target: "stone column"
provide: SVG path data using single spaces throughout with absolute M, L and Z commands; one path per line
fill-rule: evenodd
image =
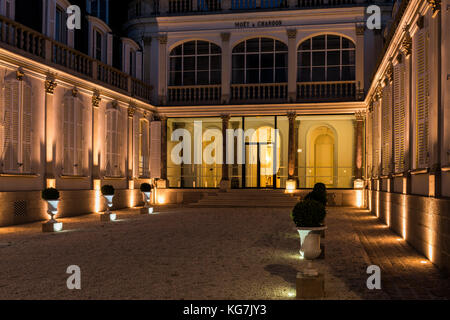
M 133 170 L 135 166 L 134 165 L 134 158 L 135 160 L 133 149 L 134 151 L 134 138 L 133 140 L 134 134 L 134 115 L 136 110 L 135 106 L 130 104 L 128 110 L 127 131 L 128 135 L 127 140 L 127 178 L 129 182 L 134 180 L 134 174 Z
M 227 131 L 229 127 L 230 118 L 230 114 L 223 114 L 222 116 L 221 114 L 222 122 L 222 145 L 223 153 L 222 151 L 223 156 L 222 173 L 222 179 L 220 183 L 220 189 L 230 189 L 231 187 L 231 182 L 229 178 L 229 166 L 227 163 Z
M 362 180 L 363 176 L 363 162 L 364 140 L 364 114 L 360 112 L 355 114 L 356 118 L 355 125 L 355 180 Z
M 158 84 L 158 99 L 160 105 L 166 105 L 167 89 L 167 47 L 168 39 L 167 35 L 158 35 L 159 47 L 159 66 L 158 79 L 159 77 Z
M 295 137 L 295 124 L 296 116 L 297 116 L 295 112 L 290 112 L 287 114 L 289 121 L 289 131 L 288 152 L 288 179 L 291 180 L 295 179 L 295 167 L 296 152 L 295 148 L 296 144 Z
M 231 59 L 230 36 L 230 32 L 221 33 L 222 45 L 222 79 L 221 77 L 222 85 L 222 93 L 221 100 L 223 104 L 228 104 L 230 100 L 231 73 L 232 63 Z
M 166 181 L 167 179 L 167 118 L 165 117 L 161 117 L 161 179 Z
M 101 154 L 100 146 L 99 125 L 99 109 L 101 100 L 99 91 L 94 91 L 92 98 L 92 179 L 96 180 L 100 179 Z
M 55 187 L 53 182 L 55 178 L 56 147 L 56 137 L 57 133 L 56 124 L 56 112 L 54 104 L 54 90 L 57 86 L 54 75 L 49 74 L 45 82 L 45 134 L 46 152 L 45 183 L 45 187 Z M 18 71 L 17 76 L 18 81 L 24 79 Z
M 151 46 L 152 38 L 150 37 L 144 37 L 143 40 L 143 81 L 149 84 L 151 83 L 151 56 L 152 58 L 151 51 Z
M 365 71 L 364 64 L 365 60 L 364 55 L 364 47 L 365 23 L 360 24 L 356 24 L 356 82 L 356 97 L 359 101 L 364 98 L 365 79 L 364 76 Z
M 287 29 L 288 41 L 288 99 L 290 103 L 295 102 L 297 97 L 297 39 L 297 29 Z

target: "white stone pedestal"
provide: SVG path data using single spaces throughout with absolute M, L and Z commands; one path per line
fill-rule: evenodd
M 49 221 L 49 222 L 42 224 L 42 231 L 46 233 L 57 232 L 59 232 L 63 230 L 63 223 L 61 222 L 53 221 Z

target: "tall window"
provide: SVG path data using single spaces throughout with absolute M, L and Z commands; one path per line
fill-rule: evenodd
M 61 7 L 57 6 L 56 8 L 55 27 L 55 40 L 66 44 L 67 42 L 67 29 L 66 25 L 67 17 L 65 12 Z
M 106 175 L 109 177 L 122 177 L 121 162 L 122 138 L 122 131 L 121 124 L 122 124 L 120 112 L 117 105 L 111 105 L 106 112 Z
M 190 41 L 178 46 L 171 51 L 170 56 L 170 86 L 200 85 L 221 84 L 221 48 L 212 43 L 204 41 Z
M 64 151 L 63 174 L 66 175 L 82 175 L 84 167 L 84 147 L 85 143 L 84 138 L 84 108 L 79 98 L 75 97 L 71 94 L 64 98 Z
M 149 123 L 146 119 L 141 119 L 139 127 L 139 177 L 148 177 L 149 175 Z
M 416 64 L 415 66 L 416 80 L 415 89 L 416 95 L 415 115 L 416 121 L 415 125 L 416 153 L 416 168 L 427 168 L 429 165 L 429 118 L 430 96 L 429 61 L 428 63 L 429 56 L 428 49 L 429 43 L 427 31 L 426 27 L 421 28 L 415 36 L 415 49 L 414 51 Z
M 398 63 L 394 68 L 394 86 L 393 90 L 394 98 L 394 118 L 393 122 L 394 130 L 394 154 L 395 172 L 398 173 L 405 171 L 406 157 L 406 139 L 407 117 L 405 90 L 406 86 L 405 63 Z
M 101 19 L 108 24 L 109 22 L 109 0 L 87 0 L 87 10 L 90 15 L 97 17 Z
M 32 117 L 32 89 L 30 84 L 25 80 L 7 79 L 3 88 L 3 102 L 0 108 L 0 118 L 3 138 L 2 145 L 2 171 L 6 173 L 28 174 L 32 173 L 31 162 Z
M 242 42 L 234 47 L 232 57 L 232 82 L 235 84 L 273 83 L 280 83 L 287 82 L 288 54 L 288 49 L 286 45 L 280 41 L 268 38 L 254 38 Z
M 94 31 L 95 37 L 95 58 L 100 61 L 102 61 L 103 56 L 102 53 L 102 49 L 103 39 L 102 34 L 98 31 Z
M 333 35 L 321 35 L 309 39 L 300 44 L 298 52 L 298 82 L 341 81 L 351 81 L 355 80 L 355 46 L 352 41 L 344 37 Z

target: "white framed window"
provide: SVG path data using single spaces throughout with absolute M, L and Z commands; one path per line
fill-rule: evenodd
M 112 104 L 107 108 L 106 115 L 106 177 L 121 177 L 123 176 L 121 163 L 122 165 L 122 141 L 123 143 L 122 134 L 122 120 L 121 113 L 118 106 L 116 104 Z
M 233 48 L 232 59 L 232 84 L 248 84 L 271 83 L 283 83 L 287 82 L 288 54 L 288 48 L 283 42 L 269 38 L 252 38 L 238 44 Z
M 139 125 L 139 177 L 149 177 L 149 147 L 150 149 L 149 142 L 149 121 L 145 119 L 141 119 Z
M 298 50 L 298 82 L 342 81 L 355 81 L 355 76 L 356 52 L 355 45 L 350 39 L 340 36 L 327 34 L 313 37 L 306 40 L 299 45 Z
M 65 9 L 58 5 L 56 5 L 55 20 L 55 40 L 62 43 L 67 44 L 67 37 L 68 31 L 66 22 L 67 22 L 68 17 Z
M 213 43 L 202 41 L 188 41 L 174 48 L 170 54 L 170 77 L 169 82 L 171 86 L 205 85 L 221 84 L 221 68 L 222 61 L 221 52 L 221 48 Z
M 98 61 L 103 61 L 103 36 L 101 32 L 97 30 L 94 30 L 94 49 L 95 59 L 100 60 Z
M 71 93 L 65 96 L 63 110 L 64 108 L 64 136 L 63 167 L 63 174 L 70 176 L 79 176 L 83 175 L 84 167 L 84 148 L 85 144 L 84 135 L 85 111 L 84 107 L 81 101 L 78 97 L 74 97 Z
M 2 130 L 2 172 L 14 174 L 32 174 L 32 166 L 31 155 L 32 149 L 32 85 L 25 80 L 17 80 L 14 76 L 6 80 L 2 89 L 3 93 L 3 100 L 0 109 L 0 119 Z

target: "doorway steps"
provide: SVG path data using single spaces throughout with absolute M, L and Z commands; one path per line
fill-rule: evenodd
M 286 194 L 284 190 L 257 189 L 233 189 L 227 191 L 214 193 L 210 193 L 196 203 L 189 204 L 189 207 L 205 208 L 212 208 L 216 207 L 225 208 L 254 207 L 277 208 L 293 208 L 299 200 L 299 197 L 288 194 Z

